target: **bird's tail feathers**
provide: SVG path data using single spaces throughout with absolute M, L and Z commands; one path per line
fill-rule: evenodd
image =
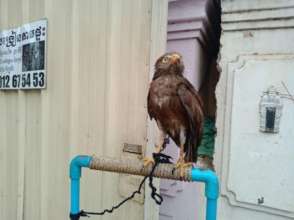
M 186 140 L 187 139 L 184 147 L 185 149 L 186 154 L 185 155 L 185 161 L 188 162 L 196 162 L 197 160 L 197 149 L 199 145 L 198 136 L 197 138 L 196 132 L 191 132 L 190 134 L 186 136 Z
M 189 128 L 190 132 L 187 132 L 186 141 L 185 146 L 184 146 L 186 154 L 185 157 L 185 161 L 188 162 L 196 162 L 197 160 L 197 153 L 198 147 L 200 143 L 199 134 L 197 134 L 198 130 L 200 130 L 195 127 L 195 122 L 194 122 L 192 117 L 189 117 Z

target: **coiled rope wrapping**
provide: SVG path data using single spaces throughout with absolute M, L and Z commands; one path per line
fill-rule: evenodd
M 143 176 L 148 176 L 152 169 L 152 166 L 150 165 L 146 167 L 143 166 L 143 161 L 138 159 L 138 160 L 121 159 L 107 158 L 99 158 L 94 155 L 90 165 L 90 169 L 100 170 L 114 172 L 124 173 Z M 187 181 L 192 181 L 191 174 L 191 168 L 185 168 L 183 177 L 180 176 L 180 170 L 175 168 L 175 164 L 159 164 L 155 169 L 154 174 L 153 172 L 153 177 L 158 177 L 168 179 Z

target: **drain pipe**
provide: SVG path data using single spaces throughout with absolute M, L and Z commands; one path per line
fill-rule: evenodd
M 100 158 L 88 156 L 76 156 L 70 163 L 71 192 L 70 220 L 79 220 L 81 215 L 81 211 L 79 206 L 80 198 L 80 186 L 81 168 L 86 167 L 91 169 L 114 172 L 125 173 L 129 174 L 145 176 L 149 174 L 152 168 L 153 167 L 143 167 L 143 162 L 140 160 L 133 160 L 135 161 L 110 158 Z M 202 170 L 195 168 L 186 168 L 183 177 L 181 177 L 179 170 L 174 170 L 174 164 L 159 164 L 154 173 L 154 177 L 158 177 L 162 178 L 186 181 L 190 181 L 203 182 L 205 185 L 205 195 L 207 200 L 206 209 L 206 220 L 216 220 L 217 210 L 217 201 L 219 194 L 219 184 L 218 179 L 215 173 L 209 170 Z

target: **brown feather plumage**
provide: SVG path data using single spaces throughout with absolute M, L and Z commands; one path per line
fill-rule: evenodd
M 200 143 L 202 132 L 203 116 L 201 99 L 194 87 L 183 75 L 184 66 L 181 55 L 177 53 L 167 53 L 158 59 L 155 65 L 155 72 L 149 90 L 147 103 L 148 109 L 148 113 L 151 119 L 155 119 L 157 123 L 160 123 L 161 127 L 178 146 L 184 144 L 185 162 L 196 162 L 197 158 L 197 149 Z M 184 130 L 184 138 L 182 136 Z M 184 139 L 185 143 L 181 143 Z

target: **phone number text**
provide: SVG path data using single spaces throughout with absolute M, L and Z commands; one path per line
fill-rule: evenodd
M 0 74 L 0 89 L 37 89 L 44 88 L 45 86 L 45 76 L 44 72 L 39 71 L 41 72 L 34 72 L 18 74 Z

